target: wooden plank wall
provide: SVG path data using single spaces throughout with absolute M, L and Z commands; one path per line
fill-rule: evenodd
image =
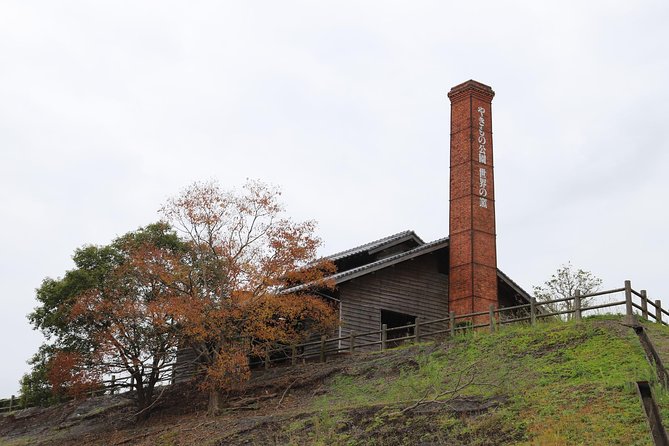
M 196 373 L 198 369 L 196 362 L 197 356 L 194 350 L 189 347 L 184 347 L 177 350 L 175 363 L 173 366 L 173 375 L 172 379 L 173 383 L 185 382 L 190 380 Z
M 367 275 L 342 283 L 338 287 L 342 311 L 342 336 L 347 336 L 352 329 L 360 333 L 381 329 L 381 309 L 422 317 L 423 321 L 448 317 L 448 276 L 438 272 L 438 257 L 436 253 L 421 256 L 412 260 L 408 260 Z M 380 336 L 369 335 L 355 343 L 378 341 Z M 429 330 L 446 329 L 447 322 L 440 326 L 432 325 Z M 378 350 L 379 346 L 371 346 L 370 350 Z

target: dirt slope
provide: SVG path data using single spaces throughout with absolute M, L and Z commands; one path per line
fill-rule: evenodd
M 367 353 L 333 359 L 324 364 L 316 363 L 257 371 L 244 392 L 230 397 L 226 411 L 219 417 L 204 416 L 205 399 L 195 389 L 185 386 L 171 388 L 163 394 L 163 403 L 148 421 L 137 424 L 132 421 L 133 403 L 122 396 L 108 396 L 46 409 L 32 409 L 0 417 L 0 445 L 82 445 L 142 445 L 343 444 L 413 445 L 420 444 L 479 445 L 535 444 L 544 445 L 586 444 L 591 445 L 650 445 L 650 435 L 633 382 L 655 379 L 634 332 L 612 320 L 594 319 L 579 324 L 561 323 L 509 327 L 495 334 L 471 333 L 444 342 L 426 343 L 378 353 Z M 669 350 L 669 329 L 657 327 L 659 348 Z M 660 389 L 655 389 L 665 420 L 669 414 L 669 399 Z

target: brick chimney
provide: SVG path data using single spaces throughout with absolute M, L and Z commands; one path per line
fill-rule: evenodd
M 459 314 L 488 311 L 491 303 L 498 307 L 495 210 L 491 105 L 495 93 L 489 86 L 470 80 L 452 88 L 448 94 L 451 104 L 450 199 L 450 216 L 449 310 Z M 489 320 L 486 316 L 476 319 L 482 322 Z

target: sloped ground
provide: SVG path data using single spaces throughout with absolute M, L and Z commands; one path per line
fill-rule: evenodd
M 669 366 L 669 329 L 665 326 L 641 320 L 642 322 L 647 334 L 653 343 L 663 362 L 666 368 Z
M 165 403 L 146 423 L 134 424 L 127 418 L 134 411 L 122 397 L 111 397 L 79 407 L 74 403 L 61 407 L 0 418 L 0 444 L 183 445 L 243 445 L 247 444 L 398 445 L 437 444 L 460 445 L 652 445 L 649 430 L 633 382 L 655 379 L 634 331 L 613 320 L 598 318 L 579 323 L 560 323 L 507 327 L 495 334 L 471 333 L 443 343 L 425 343 L 378 353 L 357 354 L 351 358 L 340 358 L 324 364 L 309 364 L 257 372 L 244 393 L 230 397 L 228 409 L 219 417 L 205 417 L 203 410 L 205 401 L 195 390 L 182 387 L 164 393 Z M 669 354 L 669 329 L 657 326 L 658 333 L 653 339 L 657 349 Z M 669 415 L 666 394 L 655 388 L 664 415 Z
M 660 325 L 642 320 L 646 333 L 653 344 L 665 368 L 669 368 L 669 327 Z M 663 423 L 665 428 L 669 428 L 669 393 L 658 386 L 654 386 L 653 391 L 656 401 L 661 412 Z

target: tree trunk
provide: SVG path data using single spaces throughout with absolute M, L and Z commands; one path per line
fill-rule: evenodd
M 216 416 L 220 414 L 221 405 L 222 401 L 222 396 L 220 391 L 215 389 L 209 390 L 209 398 L 207 414 L 209 416 Z
M 137 405 L 138 409 L 138 411 L 136 414 L 136 421 L 143 421 L 148 419 L 151 413 L 149 409 L 150 404 L 150 400 L 143 399 L 143 400 L 138 401 Z

